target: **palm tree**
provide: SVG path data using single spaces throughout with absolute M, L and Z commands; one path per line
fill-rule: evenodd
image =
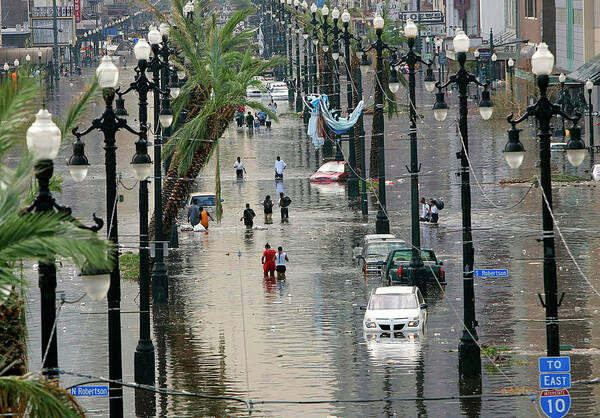
M 250 86 L 260 87 L 260 82 L 253 78 L 286 61 L 280 57 L 265 61 L 254 57 L 251 45 L 254 34 L 251 28 L 239 30 L 240 24 L 252 14 L 255 10 L 238 10 L 221 28 L 217 24 L 216 14 L 211 14 L 205 18 L 195 12 L 193 21 L 183 18 L 181 0 L 174 0 L 171 15 L 176 26 L 171 29 L 169 37 L 178 54 L 171 57 L 177 67 L 186 71 L 187 81 L 174 105 L 174 109 L 188 108 L 188 115 L 184 125 L 168 141 L 164 151 L 165 157 L 171 157 L 171 163 L 163 187 L 163 225 L 165 234 L 170 230 L 181 204 L 187 197 L 196 178 L 209 160 L 216 147 L 216 143 L 225 131 L 233 117 L 236 106 L 242 105 L 265 111 L 275 121 L 278 117 L 261 103 L 246 99 L 246 89 Z M 160 11 L 153 9 L 159 20 L 166 21 Z
M 33 119 L 40 95 L 36 81 L 27 77 L 28 69 L 24 69 L 18 85 L 6 81 L 0 82 L 0 194 L 0 333 L 3 337 L 0 343 L 0 413 L 28 414 L 34 416 L 81 416 L 82 412 L 73 399 L 55 384 L 37 376 L 27 375 L 26 354 L 26 330 L 23 300 L 27 286 L 19 269 L 25 260 L 50 260 L 58 256 L 70 259 L 80 267 L 87 262 L 96 268 L 110 268 L 112 264 L 107 258 L 110 242 L 98 238 L 95 233 L 78 228 L 71 217 L 60 213 L 25 213 L 23 209 L 34 194 L 32 190 L 34 166 L 33 158 L 26 152 L 21 156 L 17 165 L 9 163 L 18 148 L 23 148 L 24 132 Z M 71 108 L 61 126 L 69 128 L 82 113 L 93 96 L 93 86 Z

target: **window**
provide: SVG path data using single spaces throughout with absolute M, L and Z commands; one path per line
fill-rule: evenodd
M 534 18 L 537 17 L 537 0 L 526 0 L 525 5 L 525 16 L 530 18 Z
M 583 10 L 581 9 L 573 9 L 573 24 L 576 25 L 583 25 Z
M 515 0 L 505 0 L 505 20 L 506 26 L 510 28 L 514 28 L 515 26 L 516 15 Z
M 379 294 L 377 295 L 373 295 L 368 307 L 369 310 L 403 309 L 415 309 L 419 307 L 415 295 L 411 294 Z
M 600 26 L 600 0 L 595 0 L 594 3 L 594 11 L 595 15 L 594 17 L 595 25 L 596 27 Z
M 556 8 L 556 21 L 559 23 L 566 24 L 567 22 L 567 13 L 566 8 Z

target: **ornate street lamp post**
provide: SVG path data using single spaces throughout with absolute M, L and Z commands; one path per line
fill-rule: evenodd
M 450 75 L 448 80 L 445 84 L 437 83 L 436 102 L 433 109 L 436 120 L 441 121 L 445 120 L 449 108 L 445 102 L 443 89 L 454 82 L 459 87 L 459 133 L 461 140 L 461 152 L 457 153 L 457 157 L 461 160 L 461 194 L 463 241 L 463 277 L 464 327 L 459 346 L 459 372 L 461 376 L 481 376 L 481 367 L 480 350 L 477 342 L 478 338 L 476 330 L 477 323 L 475 313 L 475 299 L 473 278 L 474 252 L 472 237 L 471 218 L 471 196 L 468 151 L 467 104 L 468 88 L 469 84 L 473 83 L 484 88 L 479 106 L 479 110 L 483 119 L 487 120 L 491 117 L 493 110 L 487 85 L 478 81 L 476 77 L 465 69 L 466 55 L 469 48 L 470 40 L 462 30 L 457 30 L 453 42 L 460 68 L 457 73 Z
M 573 123 L 567 147 L 567 158 L 573 166 L 579 166 L 584 161 L 586 150 L 585 144 L 581 138 L 581 132 L 577 124 L 580 118 L 580 113 L 573 117 L 563 112 L 558 105 L 551 102 L 547 96 L 547 88 L 549 84 L 549 77 L 554 65 L 554 57 L 545 43 L 540 43 L 537 50 L 531 59 L 532 71 L 535 75 L 540 94 L 538 101 L 527 108 L 526 113 L 514 121 L 512 114 L 506 117 L 512 128 L 508 131 L 508 142 L 505 147 L 504 153 L 506 161 L 511 168 L 518 168 L 524 160 L 524 148 L 519 139 L 519 130 L 515 126 L 529 117 L 534 117 L 538 124 L 540 167 L 542 195 L 542 233 L 544 262 L 543 269 L 545 301 L 541 302 L 545 308 L 546 322 L 547 356 L 560 356 L 558 313 L 559 302 L 558 297 L 552 207 L 553 209 L 551 171 L 551 155 L 550 144 L 552 136 L 550 122 L 555 115 L 560 115 Z

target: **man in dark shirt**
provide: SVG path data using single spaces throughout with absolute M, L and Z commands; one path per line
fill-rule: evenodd
M 250 208 L 250 204 L 246 202 L 246 209 L 244 210 L 242 218 L 239 220 L 243 220 L 246 227 L 246 229 L 252 229 L 253 225 L 253 220 L 255 216 L 256 216 L 254 210 Z
M 188 214 L 187 215 L 188 221 L 192 226 L 193 227 L 197 225 L 199 223 L 200 219 L 200 209 L 198 205 L 197 204 L 197 199 L 194 198 L 188 210 Z

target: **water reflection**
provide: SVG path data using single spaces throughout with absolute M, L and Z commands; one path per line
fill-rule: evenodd
M 333 182 L 331 183 L 310 183 L 310 188 L 317 191 L 321 194 L 328 196 L 332 196 L 343 197 L 345 196 L 346 188 L 344 183 Z
M 424 337 L 422 332 L 411 333 L 393 332 L 380 332 L 374 333 L 370 332 L 366 332 L 362 334 L 366 342 L 368 355 L 371 359 L 375 360 L 375 364 L 386 364 L 392 362 L 399 365 L 403 369 L 407 369 L 411 370 L 417 365 L 419 360 L 422 356 L 422 341 Z

